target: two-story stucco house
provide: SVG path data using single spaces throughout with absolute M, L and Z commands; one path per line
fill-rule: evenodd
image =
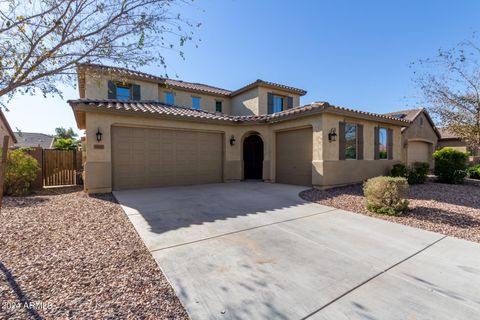
M 202 84 L 173 80 L 121 68 L 89 64 L 78 65 L 79 99 L 70 101 L 79 129 L 86 129 L 86 157 L 84 179 L 86 191 L 92 193 L 123 189 L 236 181 L 255 179 L 272 182 L 321 187 L 329 187 L 358 182 L 370 177 L 387 173 L 392 165 L 402 161 L 401 127 L 408 125 L 409 121 L 389 116 L 353 110 L 320 102 L 301 106 L 300 99 L 307 91 L 288 86 L 259 80 L 233 91 Z

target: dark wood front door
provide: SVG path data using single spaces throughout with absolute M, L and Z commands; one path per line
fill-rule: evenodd
M 263 140 L 257 135 L 252 135 L 244 139 L 243 149 L 244 171 L 244 179 L 262 179 L 263 157 Z

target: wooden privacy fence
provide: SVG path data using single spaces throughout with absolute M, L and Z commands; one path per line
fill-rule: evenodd
M 33 185 L 34 188 L 41 188 L 45 186 L 79 185 L 83 183 L 81 176 L 82 166 L 82 155 L 81 151 L 71 150 L 57 150 L 49 149 L 35 148 L 27 152 L 38 161 L 41 169 L 37 178 Z
M 43 185 L 46 186 L 72 185 L 76 184 L 76 150 L 48 150 L 43 150 Z

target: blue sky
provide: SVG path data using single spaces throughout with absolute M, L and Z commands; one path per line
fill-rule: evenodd
M 383 113 L 399 109 L 416 107 L 421 104 L 421 97 L 412 80 L 413 74 L 410 63 L 422 58 L 434 57 L 439 48 L 449 48 L 480 30 L 480 21 L 477 16 L 480 11 L 480 1 L 338 1 L 322 1 L 224 0 L 198 0 L 184 10 L 184 15 L 203 24 L 196 34 L 201 40 L 197 49 L 192 44 L 185 48 L 186 61 L 171 52 L 166 53 L 170 76 L 178 74 L 179 78 L 188 81 L 201 82 L 229 89 L 236 89 L 259 78 L 305 89 L 309 92 L 302 100 L 304 104 L 315 101 L 326 101 L 337 105 L 374 112 Z M 55 127 L 60 126 L 77 128 L 73 114 L 65 100 L 78 97 L 77 91 L 67 87 L 64 91 L 64 99 L 22 96 L 17 96 L 11 102 L 6 116 L 14 130 L 53 133 Z M 152 74 L 162 74 L 163 70 L 153 67 L 141 69 Z

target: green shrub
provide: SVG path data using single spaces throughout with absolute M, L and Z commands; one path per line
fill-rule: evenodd
M 391 172 L 391 176 L 396 177 L 406 177 L 407 173 L 407 169 L 405 165 L 402 163 L 398 164 L 393 165 Z
M 63 150 L 77 150 L 80 141 L 76 140 L 72 140 L 71 138 L 57 138 L 54 143 L 53 146 L 54 149 Z
M 430 167 L 428 163 L 419 162 L 415 162 L 408 168 L 406 177 L 409 184 L 422 184 L 426 182 L 428 173 L 430 168 Z
M 372 178 L 366 181 L 363 187 L 364 194 L 366 198 L 366 206 L 369 211 L 381 214 L 396 215 L 402 214 L 408 211 L 408 202 L 407 198 L 409 191 L 409 186 L 406 178 L 402 177 L 392 177 L 380 176 L 378 177 Z
M 7 158 L 7 164 L 5 173 L 4 194 L 9 195 L 22 195 L 26 194 L 30 191 L 32 182 L 35 180 L 40 169 L 38 161 L 21 150 L 8 151 Z
M 480 179 L 480 164 L 479 164 L 472 166 L 468 168 L 467 168 L 466 172 L 469 178 L 476 179 Z
M 395 164 L 391 171 L 391 176 L 396 177 L 406 177 L 409 184 L 419 184 L 424 183 L 427 179 L 427 175 L 429 171 L 429 164 L 421 162 L 416 162 L 407 168 L 404 164 Z
M 444 148 L 437 151 L 433 154 L 435 161 L 435 172 L 440 182 L 450 183 L 454 184 L 458 183 L 462 183 L 466 175 L 466 167 L 468 158 L 468 154 L 459 151 L 452 148 Z

